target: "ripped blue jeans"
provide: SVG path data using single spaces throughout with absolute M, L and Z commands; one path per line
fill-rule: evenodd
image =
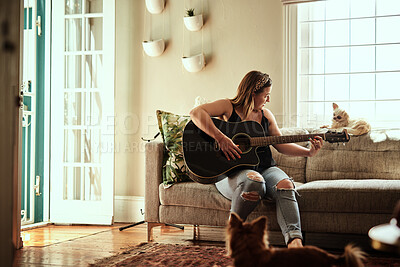
M 219 192 L 224 196 L 232 201 L 231 206 L 231 212 L 235 212 L 245 221 L 247 217 L 263 199 L 275 200 L 276 204 L 277 220 L 287 245 L 294 238 L 302 238 L 299 209 L 295 194 L 298 192 L 294 189 L 282 188 L 277 188 L 277 184 L 284 179 L 288 179 L 293 182 L 291 178 L 289 178 L 287 174 L 277 167 L 270 167 L 260 173 L 250 169 L 240 170 L 235 172 L 228 177 L 221 180 L 215 184 Z

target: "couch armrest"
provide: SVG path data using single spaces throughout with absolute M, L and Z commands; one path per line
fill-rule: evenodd
M 145 148 L 145 171 L 146 169 L 145 178 L 145 221 L 150 222 L 159 222 L 159 208 L 160 204 L 159 195 L 159 186 L 162 181 L 162 167 L 164 146 L 162 141 L 154 141 L 146 143 Z

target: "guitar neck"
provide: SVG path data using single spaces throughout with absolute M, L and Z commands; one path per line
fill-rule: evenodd
M 257 137 L 252 137 L 250 141 L 250 146 L 265 146 L 277 144 L 291 143 L 295 143 L 300 142 L 309 141 L 310 137 L 312 139 L 317 136 L 323 137 L 321 138 L 326 141 L 325 134 L 321 133 L 319 134 L 315 134 L 297 135 L 277 136 Z

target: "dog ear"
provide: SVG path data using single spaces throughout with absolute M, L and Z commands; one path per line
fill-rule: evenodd
M 235 213 L 233 211 L 230 215 L 229 221 L 229 225 L 232 227 L 236 228 L 241 227 L 243 222 L 242 223 L 242 219 Z
M 252 222 L 252 227 L 254 230 L 262 235 L 266 229 L 267 225 L 267 217 L 263 216 L 261 216 Z
M 333 105 L 333 110 L 338 109 L 339 106 L 335 103 L 333 103 L 332 107 Z

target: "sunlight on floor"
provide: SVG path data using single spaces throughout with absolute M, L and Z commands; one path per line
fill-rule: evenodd
M 72 226 L 49 225 L 48 226 L 26 230 L 21 232 L 21 239 L 22 237 L 24 247 L 33 246 L 46 246 L 62 242 L 68 241 L 87 236 L 110 230 L 114 228 L 119 227 L 119 225 L 109 226 L 80 226 L 82 225 Z

